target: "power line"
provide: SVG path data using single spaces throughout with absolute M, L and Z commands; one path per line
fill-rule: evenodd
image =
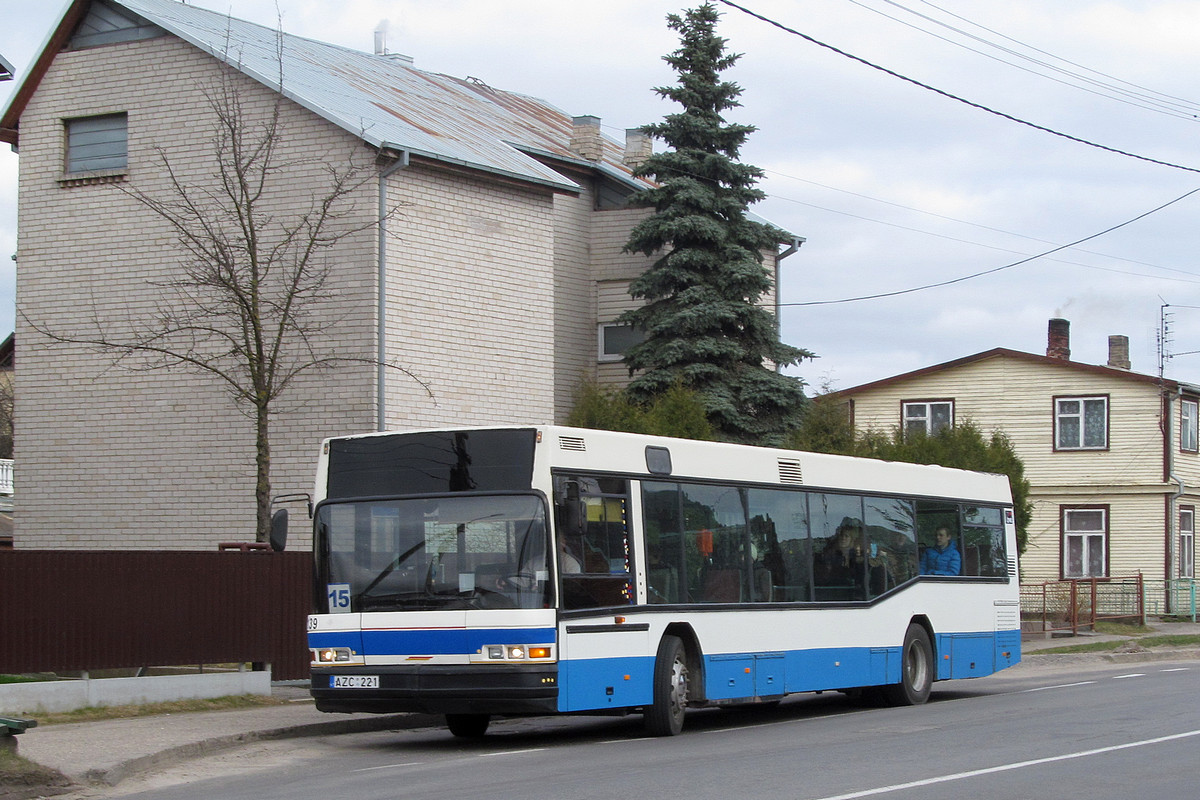
M 1199 187 L 1159 206 L 1101 231 L 1046 251 L 1011 263 L 975 273 L 947 280 L 894 291 L 834 300 L 800 302 L 792 303 L 778 303 L 779 307 L 796 307 L 840 304 L 898 296 L 954 284 L 995 273 L 1028 263 L 1097 238 L 1134 223 L 1200 192 Z
M 1191 167 L 1149 157 L 1101 144 L 1034 123 L 961 97 L 874 63 L 816 39 L 810 36 L 751 10 L 730 0 L 719 0 L 719 2 L 784 31 L 876 70 L 944 97 L 1021 125 L 1071 141 L 1108 152 L 1146 162 L 1194 173 L 1200 173 L 1200 168 Z
M 1053 241 L 953 217 L 817 182 L 773 170 L 764 169 L 765 173 L 874 202 L 941 220 L 1018 238 L 1041 244 L 1055 244 Z M 815 204 L 772 192 L 766 196 L 776 200 L 800 205 L 830 213 L 967 244 L 1013 253 L 1019 252 L 975 241 L 951 236 Z M 1170 267 L 1092 250 L 1080 249 L 1080 253 L 1199 278 L 1200 273 L 1176 267 Z M 1068 261 L 1060 261 L 1071 265 L 1146 277 L 1159 277 Z M 1176 278 L 1164 278 L 1170 280 L 1192 281 Z
M 1142 91 L 1150 95 L 1155 95 L 1169 101 L 1175 101 L 1182 106 L 1200 109 L 1200 104 L 1177 96 L 1155 90 L 1114 76 L 1061 57 L 972 21 L 947 9 L 941 7 L 927 0 L 917 0 L 923 4 L 980 29 L 1038 53 L 1093 74 Z M 890 4 L 904 8 L 892 0 L 884 0 Z
M 1149 111 L 1195 122 L 1200 114 L 1200 105 L 1136 85 L 1074 63 L 985 27 L 930 3 L 925 4 L 948 15 L 1042 55 L 1133 88 L 1125 88 L 1025 54 L 1011 47 L 995 42 L 905 6 L 894 0 L 879 0 L 885 4 L 909 13 L 926 22 L 946 29 L 967 39 L 1038 67 L 1094 87 L 1089 88 L 988 53 L 871 7 L 860 0 L 846 0 L 854 5 L 949 44 L 1022 71 L 1072 88 Z

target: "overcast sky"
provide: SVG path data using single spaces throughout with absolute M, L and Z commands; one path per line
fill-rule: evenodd
M 742 105 L 728 118 L 757 126 L 741 157 L 767 172 L 759 215 L 808 240 L 782 269 L 783 339 L 821 356 L 797 370 L 810 384 L 840 389 L 997 347 L 1045 353 L 1047 320 L 1061 316 L 1071 321 L 1073 359 L 1104 364 L 1109 334 L 1129 335 L 1134 371 L 1157 373 L 1160 306 L 1173 305 L 1167 376 L 1200 383 L 1200 319 L 1200 250 L 1200 192 L 1132 221 L 1200 187 L 1200 4 L 1191 0 L 936 0 L 744 0 L 743 6 L 804 35 L 916 82 L 1046 129 L 1132 155 L 1113 153 L 1025 125 L 938 94 L 724 5 L 720 32 L 744 58 L 725 75 L 743 86 Z M 277 0 L 285 32 L 370 51 L 376 26 L 387 20 L 389 50 L 413 56 L 417 66 L 540 97 L 573 115 L 596 114 L 610 135 L 657 120 L 674 108 L 652 92 L 674 78 L 661 57 L 679 44 L 663 19 L 687 3 L 650 0 Z M 0 52 L 22 76 L 64 8 L 25 0 L 0 0 Z M 0 335 L 12 329 L 18 157 L 0 145 Z M 271 0 L 194 0 L 194 4 L 274 26 L 277 4 Z M 1129 223 L 1067 250 L 1012 266 L 1008 265 Z M 6 106 L 16 81 L 0 85 L 0 104 Z M 833 302 L 900 291 L 889 298 Z

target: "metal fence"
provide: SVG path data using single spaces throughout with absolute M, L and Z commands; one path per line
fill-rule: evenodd
M 257 552 L 46 551 L 16 549 L 0 551 L 0 590 L 4 599 L 0 621 L 0 673 L 25 673 L 253 662 L 271 664 L 273 679 L 307 679 L 310 661 L 306 643 L 306 617 L 312 607 L 311 554 Z
M 1198 588 L 1196 579 L 1180 579 L 1171 581 L 1159 580 L 1145 580 L 1145 604 L 1148 615 L 1182 617 L 1189 618 L 1191 622 L 1197 622 L 1197 600 Z
M 1106 578 L 1054 581 L 1037 584 L 1022 584 L 1021 591 L 1022 624 L 1025 631 L 1042 632 L 1069 631 L 1073 633 L 1093 626 L 1098 620 L 1121 620 L 1140 623 L 1145 617 L 1145 584 L 1141 575 L 1122 578 Z

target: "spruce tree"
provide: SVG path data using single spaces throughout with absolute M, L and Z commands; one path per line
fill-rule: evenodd
M 667 17 L 670 28 L 680 33 L 681 47 L 664 58 L 678 74 L 678 85 L 656 88 L 656 93 L 681 105 L 683 110 L 641 130 L 665 142 L 671 149 L 652 155 L 636 172 L 657 184 L 633 196 L 630 204 L 656 210 L 633 229 L 624 250 L 658 258 L 630 287 L 630 294 L 645 303 L 619 320 L 642 330 L 646 340 L 626 351 L 625 362 L 634 377 L 628 390 L 635 399 L 646 401 L 679 384 L 699 392 L 711 424 L 723 439 L 756 443 L 776 443 L 796 423 L 805 403 L 802 381 L 774 370 L 812 356 L 811 352 L 779 342 L 774 314 L 758 304 L 772 289 L 774 279 L 763 263 L 763 251 L 774 251 L 787 237 L 781 230 L 748 218 L 748 207 L 766 196 L 755 186 L 763 171 L 738 161 L 739 151 L 754 126 L 727 123 L 721 113 L 739 105 L 740 86 L 720 78 L 741 56 L 725 52 L 726 40 L 714 34 L 719 14 L 711 3 Z

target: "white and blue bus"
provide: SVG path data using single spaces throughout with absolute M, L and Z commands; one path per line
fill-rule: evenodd
M 790 693 L 839 690 L 892 704 L 923 704 L 934 681 L 988 675 L 1020 660 L 1019 596 L 1014 515 L 1007 477 L 930 466 L 553 426 L 376 433 L 324 441 L 315 488 L 315 583 L 318 609 L 307 621 L 312 661 L 311 691 L 318 709 L 329 712 L 442 713 L 455 736 L 482 736 L 494 715 L 641 713 L 650 734 L 679 733 L 686 708 L 773 702 Z

